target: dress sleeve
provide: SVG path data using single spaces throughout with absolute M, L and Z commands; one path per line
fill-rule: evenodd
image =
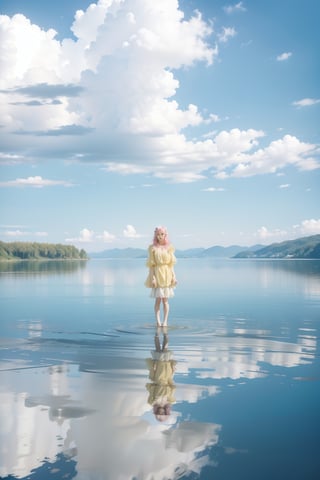
M 156 265 L 153 252 L 153 247 L 151 244 L 148 249 L 148 258 L 146 264 L 147 267 L 150 268 L 154 267 Z
M 146 359 L 146 363 L 149 370 L 149 376 L 150 380 L 154 381 L 155 374 L 154 367 L 154 360 L 151 359 L 151 358 L 147 358 L 149 359 Z
M 175 248 L 171 245 L 170 244 L 169 251 L 168 249 L 170 256 L 170 267 L 172 268 L 177 262 L 177 260 L 174 253 L 175 252 Z

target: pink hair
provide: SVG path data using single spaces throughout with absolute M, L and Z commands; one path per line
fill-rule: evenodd
M 167 246 L 169 245 L 168 233 L 166 227 L 162 226 L 159 226 L 155 228 L 154 233 L 153 241 L 153 245 L 156 246 L 158 245 L 157 235 L 160 233 L 164 233 L 165 234 L 165 238 L 164 245 Z
M 155 416 L 155 417 L 158 421 L 162 422 L 166 420 L 170 417 L 171 409 L 171 405 L 168 403 L 163 406 L 156 404 L 153 405 L 153 412 Z M 158 413 L 162 410 L 164 410 L 164 413 Z

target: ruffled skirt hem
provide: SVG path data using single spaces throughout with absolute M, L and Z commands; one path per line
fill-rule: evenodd
M 150 293 L 150 297 L 155 298 L 172 298 L 174 295 L 174 289 L 171 287 L 158 287 L 156 288 L 152 288 Z
M 172 351 L 168 350 L 166 351 L 161 352 L 155 351 L 151 351 L 152 359 L 158 361 L 171 361 L 173 356 Z

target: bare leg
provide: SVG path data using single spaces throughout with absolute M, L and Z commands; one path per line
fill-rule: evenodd
M 163 298 L 162 300 L 163 304 L 164 316 L 163 326 L 167 326 L 168 321 L 169 309 L 169 303 L 167 298 Z
M 167 329 L 165 328 L 164 327 L 163 343 L 162 347 L 162 351 L 166 351 L 168 349 L 168 345 L 169 339 L 167 333 Z
M 161 329 L 157 329 L 154 340 L 155 342 L 155 348 L 157 352 L 160 352 L 161 350 L 161 348 L 159 336 L 159 330 Z
M 160 310 L 161 298 L 156 298 L 154 308 L 156 320 L 158 326 L 161 326 L 160 315 Z

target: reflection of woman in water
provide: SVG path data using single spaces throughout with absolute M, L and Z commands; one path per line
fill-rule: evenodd
M 167 231 L 165 227 L 157 227 L 154 232 L 153 244 L 149 246 L 148 253 L 147 267 L 149 268 L 149 274 L 145 282 L 145 286 L 152 289 L 150 296 L 155 299 L 154 309 L 156 318 L 156 322 L 158 326 L 161 326 L 160 315 L 160 307 L 162 301 L 164 317 L 162 326 L 167 326 L 169 311 L 169 305 L 168 298 L 175 296 L 173 290 L 177 283 L 174 271 L 174 267 L 176 260 L 174 253 L 174 247 L 170 244 Z
M 163 341 L 161 346 L 159 336 L 160 332 L 158 328 L 155 337 L 155 350 L 151 351 L 152 357 L 146 360 L 149 370 L 149 378 L 152 383 L 148 383 L 146 387 L 149 393 L 148 402 L 153 408 L 153 412 L 158 421 L 162 422 L 170 417 L 171 406 L 175 401 L 174 394 L 175 386 L 173 380 L 174 371 L 177 362 L 172 359 L 172 352 L 168 348 L 168 336 L 166 331 L 163 332 Z

